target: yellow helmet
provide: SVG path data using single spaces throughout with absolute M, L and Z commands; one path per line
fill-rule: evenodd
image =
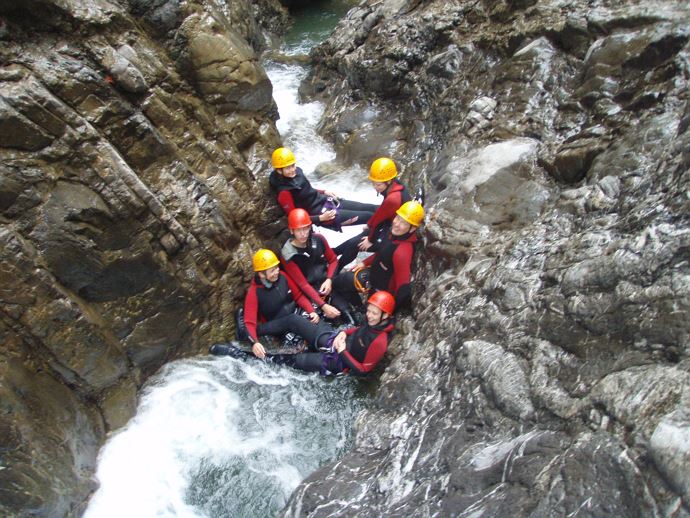
M 265 249 L 260 249 L 254 254 L 252 262 L 253 264 L 253 269 L 255 272 L 264 271 L 275 266 L 279 264 L 279 260 L 275 254 L 271 250 Z
M 285 147 L 280 147 L 275 150 L 272 154 L 272 166 L 276 169 L 281 169 L 296 163 L 295 157 L 291 150 Z
M 390 158 L 382 157 L 375 160 L 370 167 L 369 178 L 371 181 L 378 182 L 386 182 L 396 177 L 398 173 L 395 163 Z
M 407 201 L 395 213 L 411 225 L 418 227 L 423 222 L 424 216 L 424 210 L 422 205 L 416 201 Z

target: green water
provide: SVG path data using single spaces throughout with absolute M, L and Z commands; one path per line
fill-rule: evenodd
M 285 48 L 306 53 L 315 45 L 326 39 L 330 35 L 337 23 L 352 7 L 356 6 L 360 2 L 353 0 L 323 0 L 310 3 L 306 8 L 290 10 L 293 18 L 293 23 L 285 38 Z

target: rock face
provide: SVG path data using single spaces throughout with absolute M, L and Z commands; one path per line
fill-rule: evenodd
M 396 342 L 374 405 L 358 418 L 356 446 L 344 459 L 313 474 L 292 495 L 285 516 L 576 516 L 690 516 L 688 429 L 690 382 L 690 197 L 690 110 L 687 106 L 690 8 L 681 2 L 501 2 L 370 0 L 351 10 L 330 38 L 311 54 L 316 64 L 301 93 L 327 102 L 322 130 L 336 142 L 340 157 L 367 165 L 373 157 L 391 153 L 403 170 L 402 180 L 412 187 L 426 186 L 427 215 L 422 260 L 417 260 L 415 310 L 400 322 L 406 336 Z
M 270 83 L 255 54 L 267 45 L 272 32 L 285 25 L 287 13 L 277 1 L 248 2 L 153 0 L 31 0 L 22 2 L 0 1 L 0 339 L 0 380 L 2 464 L 0 471 L 0 513 L 4 516 L 78 516 L 91 487 L 96 454 L 106 432 L 125 423 L 135 407 L 137 386 L 166 360 L 197 351 L 233 333 L 231 309 L 241 298 L 251 251 L 264 239 L 255 230 L 275 220 L 271 200 L 261 191 L 270 150 L 279 143 Z

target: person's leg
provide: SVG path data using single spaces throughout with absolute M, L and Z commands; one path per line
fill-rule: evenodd
M 341 209 L 358 211 L 365 212 L 369 212 L 372 214 L 378 209 L 379 205 L 359 202 L 353 201 L 351 200 L 339 199 L 339 208 Z
M 292 332 L 302 337 L 309 344 L 310 348 L 314 349 L 318 348 L 318 339 L 322 334 L 326 334 L 332 332 L 332 328 L 329 324 L 322 322 L 315 324 L 301 316 L 294 313 L 262 324 L 257 327 L 257 334 L 262 335 L 282 336 L 288 332 Z
M 320 372 L 322 364 L 323 353 L 318 352 L 316 353 L 302 353 L 295 355 L 294 368 L 309 372 Z
M 332 305 L 342 313 L 349 311 L 349 306 L 346 298 L 333 288 L 330 295 L 330 299 L 329 303 Z
M 364 224 L 368 223 L 369 220 L 373 214 L 373 212 L 339 208 L 338 211 L 338 220 L 340 226 L 346 226 Z
M 366 237 L 366 231 L 363 232 L 347 240 L 334 248 L 333 250 L 336 255 L 340 256 L 338 266 L 338 272 L 345 266 L 353 261 L 357 256 L 359 251 L 358 246 L 363 237 Z
M 333 290 L 336 292 L 349 303 L 356 307 L 361 306 L 361 300 L 359 294 L 354 285 L 354 272 L 350 271 L 345 272 L 341 272 L 333 278 Z
M 309 353 L 287 354 L 267 354 L 267 360 L 278 365 L 283 365 L 308 372 L 320 372 L 322 363 L 322 353 L 318 352 L 307 352 Z

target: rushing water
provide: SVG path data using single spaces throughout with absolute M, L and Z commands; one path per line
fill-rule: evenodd
M 148 382 L 142 392 L 135 417 L 109 440 L 102 449 L 96 474 L 100 487 L 91 500 L 85 516 L 89 518 L 120 517 L 176 517 L 181 518 L 273 516 L 282 508 L 298 483 L 317 468 L 343 454 L 350 447 L 352 422 L 366 402 L 365 388 L 359 381 L 345 377 L 329 380 L 260 362 L 218 357 L 202 357 L 169 363 Z M 328 178 L 316 178 L 311 173 L 318 164 L 335 160 L 335 151 L 314 132 L 324 108 L 318 103 L 298 104 L 297 87 L 307 71 L 303 66 L 270 63 L 266 64 L 281 117 L 278 127 L 286 145 L 293 149 L 300 165 L 315 185 L 335 191 L 344 197 L 374 202 L 376 198 L 363 170 L 356 168 L 340 168 Z M 285 54 L 306 53 L 313 44 L 325 37 L 350 2 L 342 1 L 319 2 L 315 11 L 304 11 L 286 41 Z M 343 234 L 325 231 L 332 245 L 357 231 L 356 226 Z

